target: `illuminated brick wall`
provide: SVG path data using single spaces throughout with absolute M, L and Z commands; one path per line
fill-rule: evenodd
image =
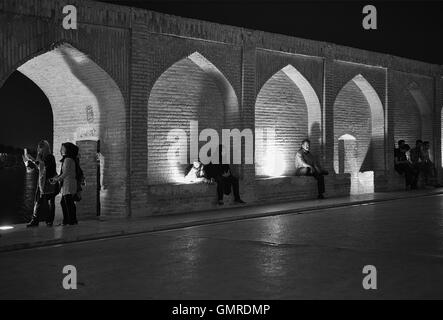
M 189 160 L 189 145 L 190 121 L 198 121 L 199 132 L 206 128 L 216 129 L 220 136 L 224 118 L 224 109 L 223 97 L 216 84 L 207 73 L 190 59 L 186 58 L 176 63 L 163 73 L 156 82 L 151 92 L 148 104 L 148 178 L 150 184 L 167 183 L 175 183 L 180 182 L 184 176 L 186 165 L 182 166 L 168 162 L 168 150 L 171 144 L 167 143 L 167 135 L 172 129 L 184 129 L 188 136 L 187 143 L 183 147 L 188 153 Z M 200 148 L 205 142 L 199 142 Z
M 421 120 L 421 115 L 416 103 L 409 91 L 404 91 L 404 95 L 402 100 L 395 104 L 394 111 L 395 118 L 397 119 L 395 127 L 395 140 L 396 142 L 401 139 L 405 140 L 407 144 L 411 145 L 411 148 L 415 146 L 415 141 L 421 137 L 422 124 L 420 120 Z
M 255 113 L 256 129 L 271 129 L 275 130 L 275 143 L 267 142 L 266 131 L 264 132 L 263 139 L 256 141 L 256 172 L 258 176 L 287 175 L 295 175 L 295 170 L 294 161 L 296 152 L 299 148 L 300 142 L 308 136 L 308 113 L 306 103 L 300 90 L 293 82 L 283 71 L 279 71 L 263 86 L 258 95 L 255 107 Z
M 102 182 L 100 194 L 103 203 L 102 212 L 106 214 L 119 214 L 126 197 L 126 143 L 124 133 L 126 129 L 125 110 L 124 100 L 119 89 L 109 75 L 84 54 L 67 44 L 63 44 L 30 60 L 17 69 L 35 82 L 45 93 L 49 100 L 53 111 L 54 125 L 53 149 L 56 159 L 60 158 L 60 147 L 63 142 L 74 142 L 86 140 L 100 141 L 100 151 L 102 155 L 102 163 L 101 170 Z M 94 216 L 96 212 L 95 196 L 87 197 L 80 205 L 82 213 L 87 216 Z M 95 190 L 91 189 L 95 184 L 96 176 L 88 176 L 86 180 L 91 182 L 89 188 L 94 195 Z M 96 158 L 96 151 L 86 148 L 94 154 L 81 154 L 85 159 Z M 46 137 L 35 137 L 36 141 Z M 60 173 L 60 162 L 56 162 Z M 90 204 L 86 203 L 91 199 Z
M 372 131 L 371 124 L 371 113 L 369 104 L 364 95 L 354 82 L 350 81 L 339 93 L 334 104 L 334 149 L 336 154 L 334 159 L 334 165 L 336 172 L 339 172 L 339 138 L 347 134 L 353 136 L 356 140 L 357 153 L 353 154 L 345 155 L 345 158 L 352 157 L 355 162 L 355 169 L 358 171 L 366 171 L 362 166 L 365 161 L 365 168 L 372 168 L 372 160 L 369 151 Z
M 418 75 L 411 75 L 395 71 L 394 75 L 396 83 L 392 91 L 397 97 L 393 104 L 393 115 L 394 119 L 393 124 L 393 128 L 395 141 L 403 139 L 413 148 L 417 139 L 425 141 L 430 141 L 431 145 L 431 152 L 438 151 L 433 143 L 435 134 L 433 114 L 434 110 L 432 103 L 434 99 L 434 82 L 431 78 Z

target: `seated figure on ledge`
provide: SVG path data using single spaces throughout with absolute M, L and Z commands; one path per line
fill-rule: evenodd
M 219 163 L 217 164 L 210 163 L 205 167 L 207 168 L 206 173 L 208 178 L 213 179 L 217 182 L 217 190 L 218 204 L 223 206 L 223 195 L 229 195 L 233 190 L 234 202 L 238 204 L 246 204 L 240 197 L 239 185 L 239 181 L 237 177 L 232 174 L 229 164 L 223 164 L 223 145 L 219 145 Z
M 302 141 L 301 148 L 297 152 L 295 158 L 296 176 L 310 176 L 314 177 L 317 181 L 318 193 L 318 199 L 324 199 L 323 193 L 325 192 L 325 188 L 324 175 L 328 175 L 328 171 L 323 169 L 310 151 L 310 139 L 306 139 Z
M 204 166 L 200 161 L 195 161 L 189 171 L 186 175 L 185 178 L 185 182 L 190 183 L 206 183 L 211 184 L 215 182 L 215 180 L 207 177 Z

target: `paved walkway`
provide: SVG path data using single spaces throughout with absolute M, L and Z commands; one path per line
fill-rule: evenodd
M 443 193 L 443 188 L 438 189 L 367 194 L 320 200 L 310 200 L 255 206 L 246 206 L 192 213 L 132 219 L 124 218 L 80 221 L 78 226 L 55 226 L 50 228 L 41 223 L 41 227 L 28 229 L 25 224 L 15 225 L 13 229 L 7 230 L 0 230 L 0 252 L 82 241 L 142 233 L 167 230 L 193 226 L 261 217 L 293 213 L 304 213 L 315 210 L 377 202 L 425 196 Z

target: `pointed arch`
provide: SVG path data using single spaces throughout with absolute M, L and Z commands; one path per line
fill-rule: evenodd
M 417 83 L 413 81 L 409 84 L 408 89 L 409 93 L 413 98 L 420 114 L 421 120 L 421 125 L 420 136 L 417 137 L 417 139 L 420 138 L 424 140 L 432 141 L 433 136 L 432 125 L 432 108 L 423 94 L 422 91 Z
M 47 96 L 52 108 L 53 114 L 54 131 L 53 148 L 57 157 L 61 142 L 100 141 L 101 162 L 100 201 L 102 214 L 113 215 L 125 215 L 127 197 L 126 190 L 127 186 L 126 149 L 126 119 L 125 102 L 119 87 L 108 73 L 104 70 L 87 55 L 65 41 L 52 46 L 48 50 L 35 55 L 16 69 L 33 81 Z M 93 216 L 97 215 L 97 187 L 96 178 L 96 163 L 97 151 L 92 149 L 83 151 L 82 158 L 82 164 L 91 176 L 87 177 L 88 185 L 84 192 L 84 200 L 80 204 L 82 214 Z
M 340 165 L 339 148 L 339 137 L 346 135 L 352 136 L 356 139 L 355 146 L 356 149 L 352 156 L 355 163 L 351 166 L 355 172 L 364 171 L 385 170 L 384 111 L 383 105 L 377 93 L 370 83 L 360 74 L 358 74 L 344 85 L 337 96 L 334 105 L 334 169 L 338 174 L 343 166 Z
M 169 183 L 182 183 L 187 165 L 175 159 L 168 159 L 168 151 L 174 142 L 166 142 L 168 138 L 168 133 L 178 129 L 187 134 L 186 146 L 183 139 L 180 149 L 186 151 L 186 160 L 190 162 L 189 138 L 191 121 L 198 121 L 199 132 L 207 127 L 216 130 L 221 138 L 221 129 L 237 126 L 239 121 L 239 107 L 237 95 L 229 81 L 219 69 L 199 52 L 195 52 L 176 62 L 161 74 L 154 84 L 150 93 L 148 103 L 148 127 L 147 131 L 148 139 L 148 180 L 150 185 Z M 200 147 L 206 142 L 199 142 Z
M 411 147 L 415 146 L 415 140 L 420 139 L 430 141 L 432 146 L 433 136 L 432 125 L 433 121 L 432 116 L 433 112 L 431 106 L 428 101 L 418 83 L 414 81 L 410 81 L 403 89 L 401 93 L 401 98 L 396 100 L 394 111 L 396 122 L 395 121 L 394 132 L 395 140 L 397 141 L 401 139 L 405 140 Z
M 302 140 L 308 137 L 311 139 L 313 151 L 318 154 L 321 142 L 321 108 L 319 100 L 314 90 L 307 79 L 295 68 L 291 65 L 287 65 L 267 80 L 258 93 L 255 106 L 255 129 L 270 129 L 275 131 L 275 137 L 273 141 L 265 134 L 256 136 L 256 176 L 272 176 L 291 175 L 295 173 L 295 169 L 293 165 L 293 160 Z M 278 163 L 278 171 L 275 167 L 274 163 Z

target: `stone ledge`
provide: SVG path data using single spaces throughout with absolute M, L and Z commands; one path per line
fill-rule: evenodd
M 200 195 L 209 192 L 215 193 L 216 184 L 196 183 L 176 183 L 174 184 L 166 184 L 152 185 L 148 185 L 148 195 L 164 196 L 168 195 L 173 196 Z

